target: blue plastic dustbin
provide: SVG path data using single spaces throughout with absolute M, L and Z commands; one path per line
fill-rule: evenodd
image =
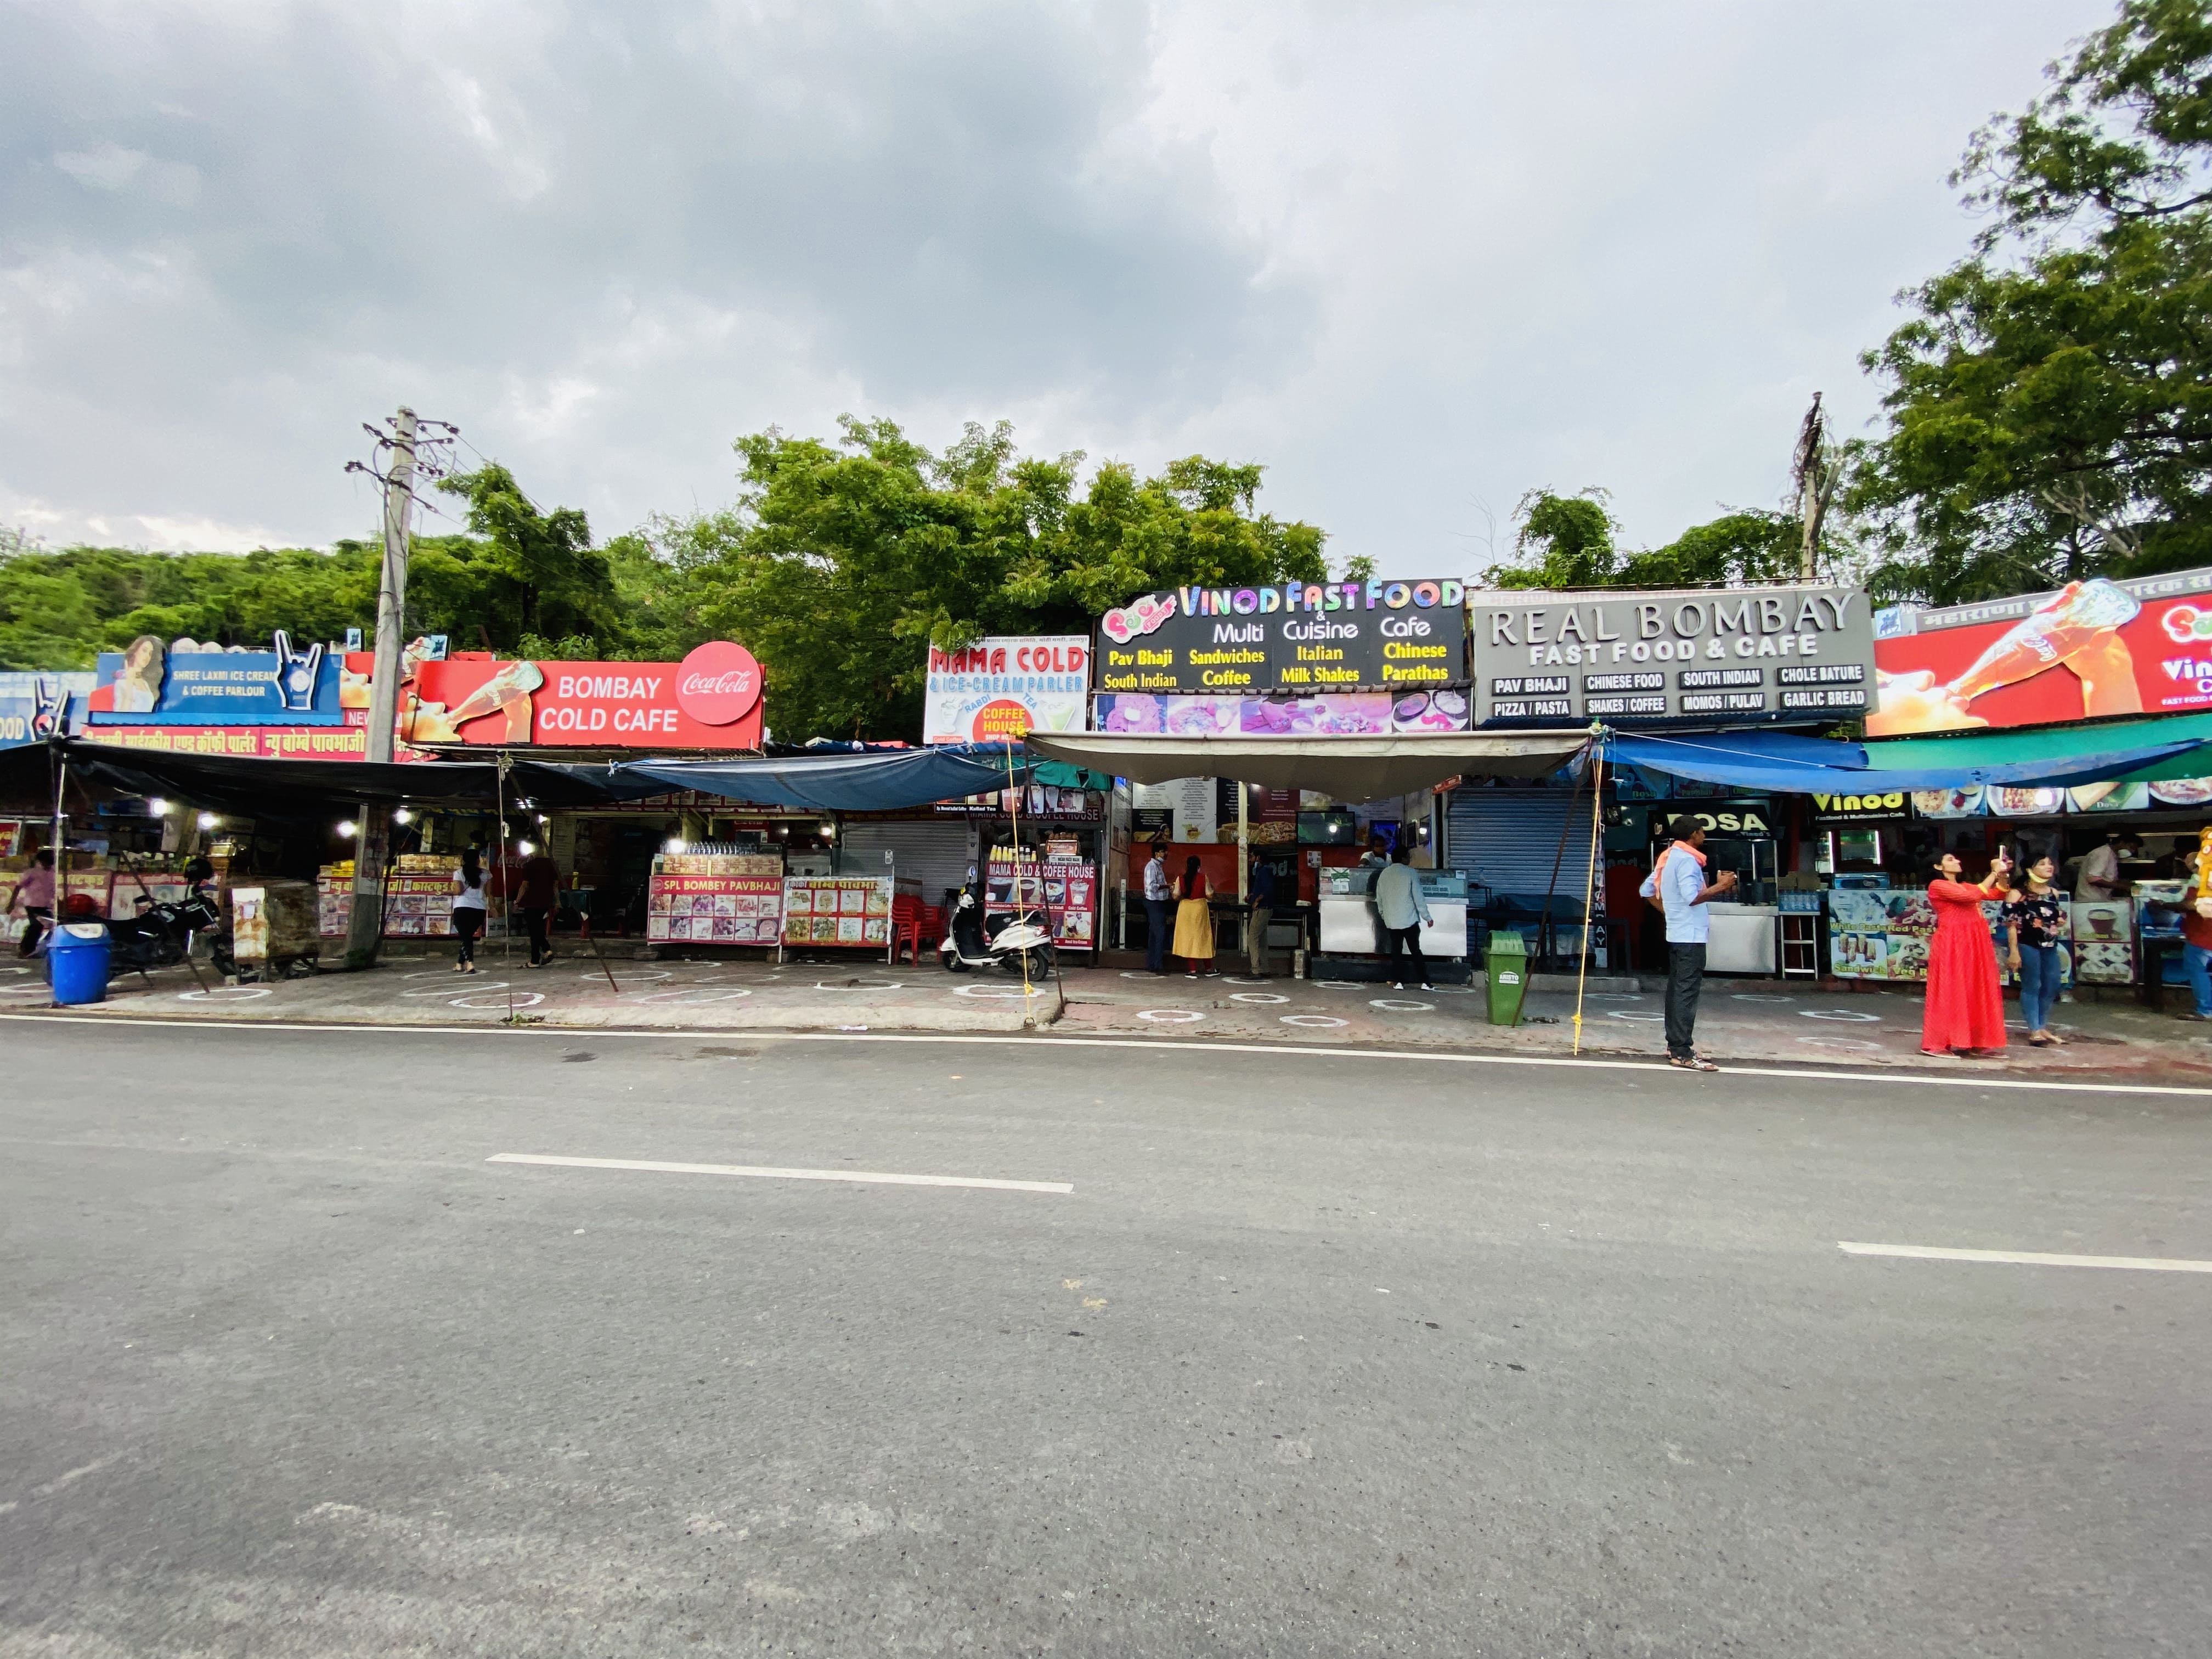
M 107 928 L 96 923 L 69 923 L 54 929 L 46 942 L 53 1002 L 63 1006 L 104 1001 L 109 971 L 110 942 Z

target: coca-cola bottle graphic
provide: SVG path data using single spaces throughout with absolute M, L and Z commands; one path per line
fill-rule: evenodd
M 519 661 L 500 665 L 496 672 L 455 706 L 446 717 L 452 726 L 458 730 L 472 721 L 495 714 L 505 715 L 506 725 L 502 742 L 526 743 L 532 735 L 532 695 L 544 684 L 544 673 L 532 662 Z
M 2131 665 L 2125 644 L 2115 638 L 2116 631 L 2140 614 L 2141 603 L 2112 580 L 2100 578 L 2070 583 L 1994 642 L 1951 685 L 1951 691 L 1961 704 L 2003 686 L 2026 680 L 2063 662 L 2075 667 L 2085 681 L 2114 678 L 2112 669 L 2094 674 L 2087 671 L 2087 659 L 2108 658 L 2114 652 Z

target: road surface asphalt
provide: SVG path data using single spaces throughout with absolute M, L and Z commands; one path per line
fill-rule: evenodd
M 2212 1608 L 2212 1273 L 1851 1255 L 1844 1242 L 2205 1262 L 2212 1258 L 2207 1096 L 1828 1074 L 1693 1076 L 1639 1065 L 1072 1043 L 1063 1038 L 252 1029 L 11 1018 L 0 1026 L 0 1655 L 1230 1654 L 2059 1656 L 2204 1652 Z M 494 1160 L 504 1154 L 829 1173 L 830 1179 Z M 1030 1186 L 887 1184 L 872 1173 L 975 1178 Z

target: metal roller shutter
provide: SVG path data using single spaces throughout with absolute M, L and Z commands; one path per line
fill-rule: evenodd
M 885 850 L 893 854 L 891 874 L 920 881 L 921 902 L 933 906 L 945 904 L 946 893 L 963 885 L 972 855 L 974 827 L 964 820 L 938 822 L 916 820 L 848 823 L 841 833 L 840 872 L 879 874 Z
M 1559 860 L 1555 892 L 1580 899 L 1585 885 L 1591 830 L 1590 802 L 1586 791 L 1461 789 L 1452 792 L 1447 814 L 1445 865 L 1497 893 L 1541 897 L 1552 884 L 1555 856 Z M 1559 856 L 1562 826 L 1566 829 L 1565 854 Z

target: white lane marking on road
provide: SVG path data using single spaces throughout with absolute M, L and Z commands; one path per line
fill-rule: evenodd
M 1963 1261 L 2185 1273 L 2212 1273 L 2212 1261 L 2094 1255 L 1962 1249 L 1838 1241 L 1839 1250 L 1856 1255 Z
M 1288 1059 L 1335 1058 L 1364 1061 L 1390 1060 L 1437 1064 L 1671 1073 L 1679 1070 L 1662 1061 L 1626 1059 L 1334 1048 L 1320 1045 L 1053 1036 L 880 1032 L 859 1035 L 813 1031 L 746 1030 L 746 1041 L 873 1042 L 1013 1047 L 1080 1047 L 1240 1054 Z M 549 1036 L 573 1042 L 574 1027 L 513 1028 L 494 1024 L 462 1026 L 286 1019 L 167 1018 L 128 1012 L 84 1013 L 0 1011 L 0 1020 L 153 1027 L 169 1031 L 210 1030 L 400 1036 L 416 1035 L 510 1037 Z M 2212 1099 L 2212 1088 L 2113 1082 L 2086 1083 L 1975 1075 L 1942 1076 L 1910 1070 L 1820 1070 L 1730 1063 L 1723 1076 L 2003 1091 Z M 668 1041 L 669 1028 L 592 1026 L 594 1037 Z M 1290 1016 L 1283 1023 L 1312 1020 L 1318 1016 Z
M 976 1177 L 834 1170 L 817 1170 L 513 1153 L 501 1153 L 485 1159 L 489 1163 L 778 1179 L 1071 1194 L 1075 1190 L 1072 1183 Z
M 497 994 L 490 986 L 474 989 L 470 994 L 451 999 L 447 1006 L 471 1010 L 503 1008 L 509 1006 L 509 997 Z M 518 1008 L 535 1006 L 545 1000 L 544 994 L 535 992 L 517 992 L 512 995 L 512 1006 Z

